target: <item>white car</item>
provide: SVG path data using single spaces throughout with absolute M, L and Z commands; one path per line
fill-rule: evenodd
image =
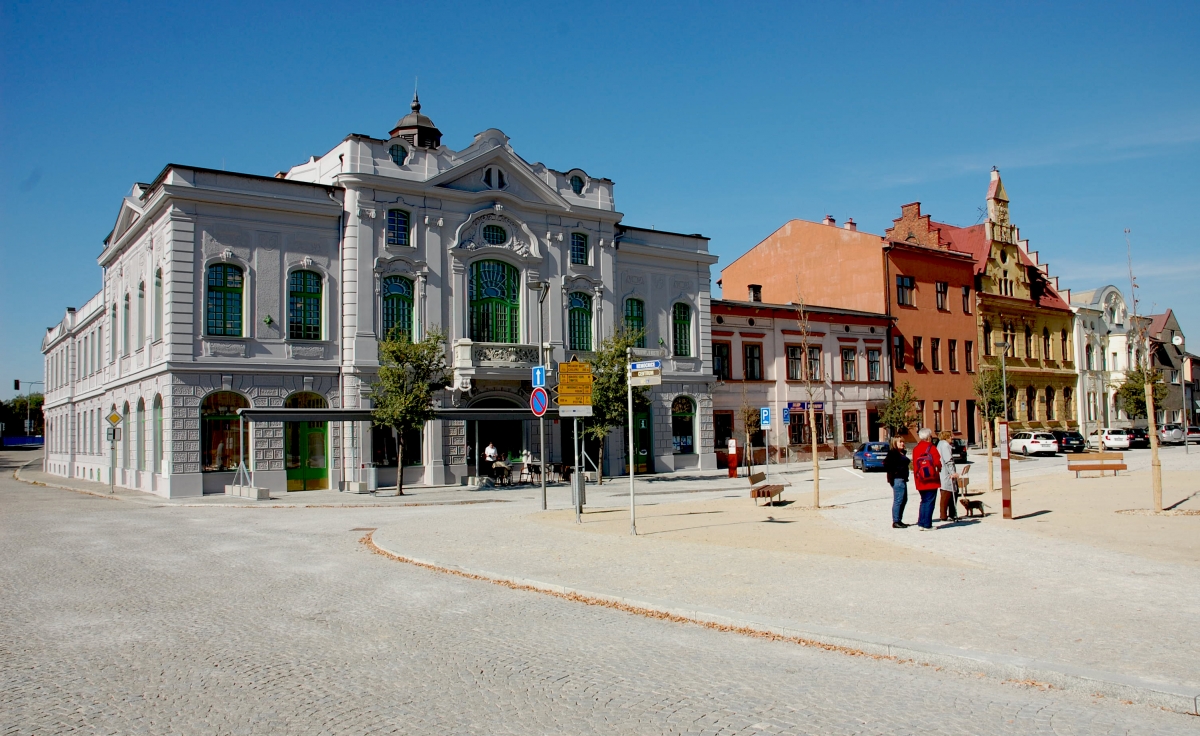
M 1180 444 L 1184 443 L 1185 433 L 1184 427 L 1178 424 L 1165 424 L 1159 428 L 1159 442 L 1162 444 Z
M 1017 432 L 1010 441 L 1010 452 L 1027 455 L 1045 453 L 1054 454 L 1058 452 L 1058 443 L 1054 435 L 1047 432 Z
M 1088 438 L 1088 446 L 1102 451 L 1112 449 L 1130 449 L 1130 437 L 1127 429 L 1117 428 L 1101 428 L 1092 431 Z

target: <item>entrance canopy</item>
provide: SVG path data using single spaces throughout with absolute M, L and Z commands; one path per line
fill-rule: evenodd
M 353 421 L 372 421 L 372 412 L 367 409 L 347 409 L 325 408 L 315 409 L 293 408 L 243 408 L 236 411 L 239 417 L 252 422 L 279 422 L 324 421 L 340 422 Z M 516 420 L 536 418 L 530 409 L 514 407 L 497 407 L 493 408 L 440 408 L 433 410 L 436 419 L 476 420 Z M 547 409 L 545 416 L 550 419 L 558 419 L 558 409 Z

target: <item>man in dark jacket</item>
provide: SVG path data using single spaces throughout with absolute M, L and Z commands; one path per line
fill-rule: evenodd
M 893 528 L 905 528 L 909 526 L 901 521 L 907 500 L 907 487 L 910 461 L 905 452 L 906 443 L 902 438 L 894 437 L 891 441 L 891 446 L 884 462 L 884 467 L 888 484 L 893 490 Z

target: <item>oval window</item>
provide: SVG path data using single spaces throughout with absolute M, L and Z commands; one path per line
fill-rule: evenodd
M 497 225 L 488 225 L 483 228 L 483 237 L 486 242 L 491 245 L 500 245 L 507 241 L 507 234 L 504 228 Z
M 584 185 L 584 180 L 579 175 L 573 175 L 570 180 L 570 186 L 576 195 L 581 195 Z
M 403 166 L 406 160 L 407 152 L 405 148 L 398 144 L 394 144 L 390 147 L 389 152 L 390 156 L 395 163 L 400 166 Z

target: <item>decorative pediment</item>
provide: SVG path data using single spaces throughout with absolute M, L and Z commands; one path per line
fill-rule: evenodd
M 507 197 L 560 207 L 569 211 L 570 206 L 557 191 L 530 170 L 529 165 L 517 156 L 506 146 L 498 146 L 479 154 L 461 159 L 461 163 L 431 179 L 430 185 L 495 196 Z
M 451 253 L 492 250 L 505 250 L 511 252 L 524 259 L 542 259 L 542 254 L 537 238 L 526 224 L 505 212 L 502 205 L 496 204 L 491 207 L 475 212 L 461 225 L 457 228 L 451 249 Z

